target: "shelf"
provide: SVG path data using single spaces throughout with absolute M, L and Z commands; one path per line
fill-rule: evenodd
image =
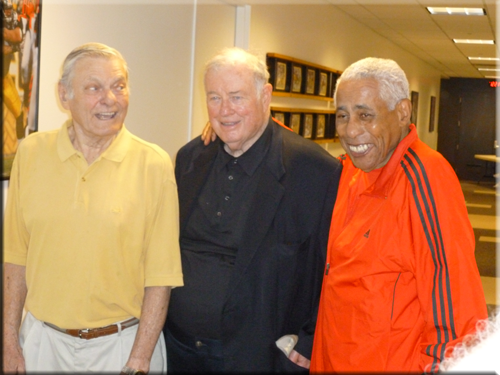
M 310 66 L 317 69 L 326 70 L 335 73 L 339 75 L 342 74 L 342 71 L 337 70 L 324 66 L 306 61 L 291 57 L 288 56 L 275 53 L 267 53 L 267 56 L 272 58 L 276 58 L 286 60 L 300 64 Z
M 285 97 L 289 97 L 307 99 L 320 100 L 329 102 L 333 102 L 333 98 L 331 97 L 326 97 L 314 95 L 306 94 L 301 94 L 286 92 L 277 91 L 273 91 L 272 94 L 274 96 Z
M 302 108 L 282 107 L 272 106 L 270 107 L 271 111 L 284 112 L 291 112 L 295 113 L 299 112 L 300 113 L 311 113 L 330 114 L 334 114 L 337 112 L 333 109 L 327 110 L 307 108 Z
M 332 139 L 317 139 L 313 140 L 315 143 L 320 144 L 334 143 L 338 143 L 340 142 L 338 138 L 334 138 Z
M 266 62 L 270 75 L 270 82 L 273 86 L 273 95 L 277 96 L 295 98 L 319 100 L 329 102 L 333 102 L 333 94 L 336 81 L 341 74 L 340 71 L 324 66 L 298 59 L 288 56 L 275 53 L 267 53 L 266 58 Z
M 266 60 L 270 75 L 270 81 L 273 86 L 273 97 L 308 99 L 317 101 L 316 107 L 326 107 L 326 109 L 306 108 L 298 108 L 294 106 L 292 100 L 284 100 L 286 107 L 272 106 L 271 111 L 272 116 L 289 127 L 296 133 L 319 144 L 335 143 L 339 141 L 335 137 L 335 110 L 330 108 L 330 104 L 333 100 L 334 87 L 338 78 L 342 72 L 328 67 L 287 56 L 275 53 L 267 53 Z M 308 107 L 309 103 L 300 105 Z M 326 104 L 319 105 L 320 101 Z
M 335 134 L 335 111 L 331 110 L 308 109 L 275 107 L 271 107 L 271 115 L 278 121 L 286 125 L 296 133 L 302 136 L 309 135 L 305 138 L 318 141 L 329 140 L 333 139 Z

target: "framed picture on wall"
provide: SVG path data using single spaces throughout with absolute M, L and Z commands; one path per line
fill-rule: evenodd
M 329 74 L 326 72 L 321 71 L 319 72 L 318 83 L 318 93 L 316 93 L 320 96 L 325 96 L 327 95 L 328 85 L 328 78 Z
M 317 114 L 316 119 L 315 135 L 314 139 L 322 139 L 325 137 L 326 119 L 326 115 L 324 114 Z
M 315 94 L 315 86 L 316 70 L 312 68 L 307 68 L 306 83 L 306 94 Z
M 301 114 L 299 113 L 291 113 L 290 118 L 290 127 L 295 133 L 300 134 L 301 116 Z
M 333 114 L 328 114 L 326 118 L 326 123 L 325 138 L 332 139 L 336 137 L 336 133 L 335 124 L 336 117 L 335 113 L 331 113 Z
M 336 114 L 334 113 L 329 115 L 328 122 L 327 131 L 328 129 L 328 136 L 329 138 L 338 139 L 339 137 L 336 127 Z
M 292 64 L 292 76 L 291 91 L 295 93 L 301 93 L 302 91 L 302 84 L 303 80 L 302 73 L 303 69 L 301 65 L 296 64 Z
M 434 130 L 435 119 L 436 103 L 436 98 L 435 96 L 431 96 L 430 99 L 431 99 L 430 104 L 430 111 L 429 128 L 429 132 L 433 132 Z
M 276 73 L 275 77 L 274 86 L 275 90 L 279 90 L 283 91 L 286 89 L 287 73 L 287 65 L 286 63 L 281 61 L 277 61 L 276 64 Z
M 22 39 L 21 43 L 10 39 L 4 35 L 3 42 L 3 62 L 4 66 L 2 118 L 3 128 L 3 155 L 2 180 L 9 179 L 13 161 L 20 141 L 30 134 L 38 130 L 39 81 L 40 53 L 40 46 L 42 2 L 35 2 L 32 7 L 17 6 L 16 10 L 7 8 L 3 10 L 8 19 L 3 19 L 3 27 L 12 30 L 18 29 Z
M 418 105 L 419 93 L 415 91 L 412 91 L 411 94 L 412 111 L 411 116 L 411 123 L 415 124 L 416 127 L 417 125 Z
M 331 73 L 330 76 L 330 83 L 328 93 L 328 97 L 332 98 L 335 90 L 337 80 L 339 76 L 339 75 L 335 73 Z
M 285 124 L 285 113 L 283 112 L 274 112 L 274 116 L 273 116 L 275 119 L 283 124 Z
M 313 134 L 313 114 L 304 114 L 304 119 L 303 132 L 302 136 L 305 138 L 311 139 Z

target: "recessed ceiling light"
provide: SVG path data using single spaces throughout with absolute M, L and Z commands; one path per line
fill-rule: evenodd
M 478 68 L 478 70 L 483 71 L 500 71 L 500 68 Z
M 499 61 L 500 59 L 500 58 L 488 57 L 468 57 L 469 60 L 474 60 L 491 61 Z
M 454 39 L 452 40 L 456 43 L 467 44 L 494 44 L 494 40 L 490 40 L 474 39 Z
M 482 8 L 469 8 L 449 7 L 427 7 L 427 9 L 431 14 L 436 15 L 471 15 L 482 16 L 486 14 L 485 10 Z

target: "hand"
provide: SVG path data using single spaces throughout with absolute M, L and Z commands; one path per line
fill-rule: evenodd
M 147 372 L 143 372 L 142 370 L 136 370 L 131 368 L 127 368 L 129 369 L 125 372 L 124 373 L 123 368 L 119 375 L 129 375 L 136 372 L 137 371 L 142 371 L 139 373 L 143 374 L 141 373 L 147 374 Z
M 3 349 L 3 370 L 2 368 L 4 374 L 24 374 L 26 370 L 25 367 L 25 363 L 24 358 L 22 354 L 22 349 L 18 346 L 14 348 L 10 345 L 5 345 Z
M 206 146 L 211 142 L 212 142 L 216 140 L 217 136 L 212 127 L 211 126 L 210 121 L 208 121 L 204 128 L 202 132 L 201 138 L 204 142 L 205 147 Z
M 297 365 L 307 369 L 311 368 L 310 367 L 310 360 L 298 353 L 297 351 L 293 350 L 292 350 L 288 358 Z
M 127 362 L 125 366 L 129 368 L 129 370 L 133 369 L 134 370 L 139 370 L 146 374 L 149 372 L 150 368 L 150 360 L 131 356 Z M 127 375 L 126 371 L 124 374 L 123 369 L 122 370 L 121 374 Z

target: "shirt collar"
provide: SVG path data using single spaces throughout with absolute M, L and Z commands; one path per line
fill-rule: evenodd
M 263 160 L 271 144 L 272 134 L 271 127 L 268 123 L 263 133 L 255 143 L 243 154 L 236 158 L 232 156 L 224 150 L 224 143 L 221 141 L 215 163 L 217 168 L 220 170 L 229 163 L 233 163 L 236 161 L 241 167 L 247 175 L 251 176 L 256 170 Z
M 70 127 L 72 123 L 72 120 L 67 120 L 63 125 L 58 133 L 56 142 L 58 155 L 63 162 L 70 158 L 70 157 L 78 152 L 73 146 L 70 140 L 68 132 L 68 127 Z
M 112 161 L 121 162 L 124 158 L 128 150 L 132 135 L 128 131 L 123 124 L 121 130 L 108 148 L 101 154 L 100 158 L 105 158 Z M 57 151 L 60 159 L 64 162 L 72 156 L 78 153 L 72 144 L 68 132 L 68 128 L 73 125 L 71 119 L 65 122 L 59 132 L 57 138 Z

